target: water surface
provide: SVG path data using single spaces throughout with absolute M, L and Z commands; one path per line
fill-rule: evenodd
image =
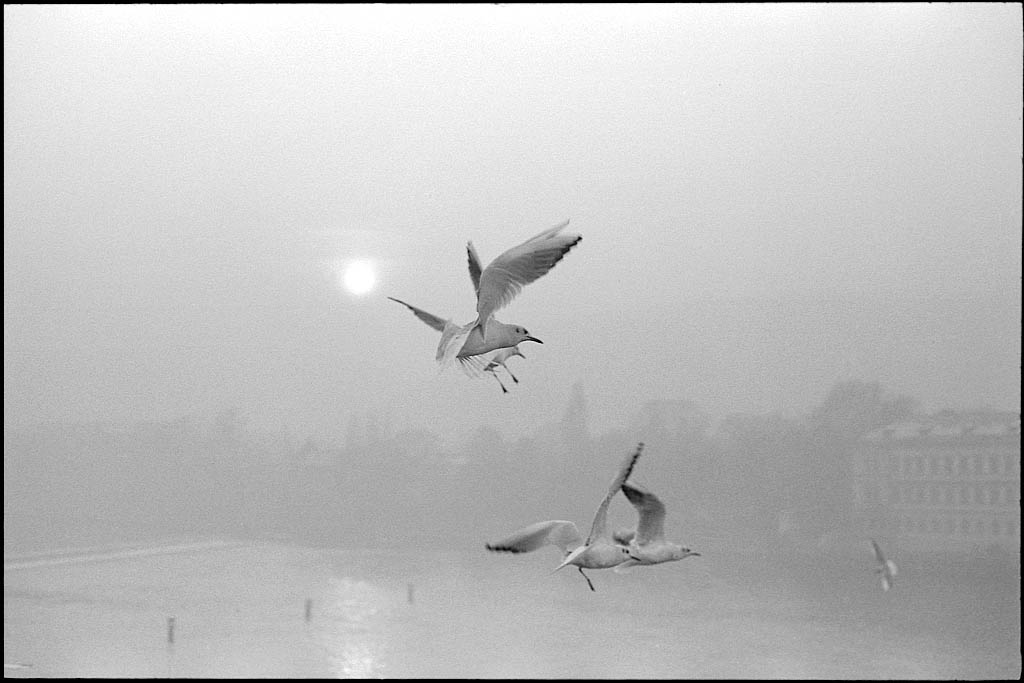
M 550 574 L 558 559 L 556 550 L 514 557 L 478 552 L 414 552 L 304 548 L 258 542 L 171 548 L 169 552 L 92 553 L 89 562 L 75 555 L 5 559 L 5 662 L 31 664 L 29 668 L 4 671 L 6 676 L 339 677 L 793 678 L 950 679 L 1016 678 L 1021 671 L 1019 557 L 901 556 L 895 589 L 883 594 L 868 556 L 780 555 L 718 551 L 679 562 L 617 574 L 609 570 L 590 572 L 596 592 L 572 569 Z M 168 643 L 168 617 L 174 617 L 174 643 Z

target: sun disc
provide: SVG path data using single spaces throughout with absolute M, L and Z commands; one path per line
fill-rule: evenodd
M 343 283 L 346 290 L 355 295 L 362 295 L 367 293 L 373 289 L 376 283 L 376 275 L 374 267 L 370 262 L 364 261 L 355 261 L 348 264 L 344 272 L 343 279 Z

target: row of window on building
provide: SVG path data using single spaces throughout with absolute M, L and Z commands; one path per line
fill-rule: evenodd
M 859 492 L 860 504 L 866 506 L 882 504 L 893 505 L 923 505 L 953 507 L 992 506 L 1008 506 L 1020 505 L 1019 484 L 1003 481 L 999 482 L 965 483 L 923 482 L 890 482 L 883 487 L 879 482 L 862 482 L 856 485 Z M 882 499 L 883 489 L 887 495 Z
M 907 516 L 895 517 L 870 519 L 865 522 L 865 527 L 870 533 L 885 534 L 936 535 L 968 537 L 992 537 L 1013 538 L 1019 535 L 1019 519 L 1000 517 L 983 518 L 973 517 L 937 516 L 928 518 Z
M 927 476 L 939 477 L 998 476 L 1009 478 L 1020 477 L 1020 460 L 1019 453 L 959 454 L 925 454 L 908 450 L 904 450 L 881 454 L 869 454 L 864 457 L 863 464 L 866 474 L 880 474 L 883 470 L 890 476 L 896 475 L 920 477 Z
M 992 482 L 968 484 L 918 483 L 893 482 L 888 485 L 888 503 L 895 505 L 905 504 L 916 505 L 922 504 L 950 506 L 992 505 L 1003 506 L 1019 503 L 1019 487 L 1007 482 Z

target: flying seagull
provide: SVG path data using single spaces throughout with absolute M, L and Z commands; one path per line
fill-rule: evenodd
M 877 564 L 875 572 L 880 574 L 883 591 L 887 591 L 892 587 L 893 579 L 898 574 L 898 568 L 895 563 L 891 560 L 886 559 L 879 545 L 872 539 L 871 541 L 872 547 Z
M 504 394 L 509 392 L 497 374 L 497 367 L 502 367 L 517 384 L 518 380 L 506 365 L 507 360 L 514 356 L 525 357 L 516 345 L 510 348 L 497 349 L 481 355 L 474 363 L 466 365 L 467 371 L 472 368 L 480 371 L 476 373 L 466 372 L 471 375 L 482 376 L 483 372 L 490 373 L 496 379 Z M 446 320 L 396 298 L 388 296 L 387 298 L 406 307 L 419 319 L 435 330 L 443 332 Z
M 617 531 L 612 535 L 615 541 L 627 547 L 630 559 L 621 566 L 625 568 L 639 564 L 649 565 L 684 559 L 691 556 L 701 555 L 680 544 L 666 541 L 664 534 L 664 522 L 666 515 L 666 508 L 662 502 L 655 494 L 636 484 L 627 481 L 622 484 L 621 489 L 638 513 L 638 523 L 634 530 Z
M 464 365 L 481 363 L 479 356 L 496 349 L 513 347 L 524 341 L 542 342 L 520 326 L 500 322 L 493 316 L 496 311 L 510 303 L 523 287 L 545 275 L 583 238 L 577 234 L 559 234 L 569 224 L 567 220 L 504 252 L 480 271 L 478 280 L 472 270 L 479 267 L 479 259 L 471 242 L 467 244 L 471 274 L 474 278 L 477 292 L 477 319 L 461 327 L 447 320 L 437 350 L 436 358 L 443 369 L 457 359 Z M 485 361 L 479 368 L 487 366 Z

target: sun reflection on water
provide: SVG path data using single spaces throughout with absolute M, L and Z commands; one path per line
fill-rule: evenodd
M 384 678 L 385 664 L 383 657 L 386 641 L 385 611 L 388 595 L 370 582 L 344 577 L 333 581 L 331 589 L 331 602 L 328 608 L 330 624 L 322 634 L 332 672 L 339 678 Z

